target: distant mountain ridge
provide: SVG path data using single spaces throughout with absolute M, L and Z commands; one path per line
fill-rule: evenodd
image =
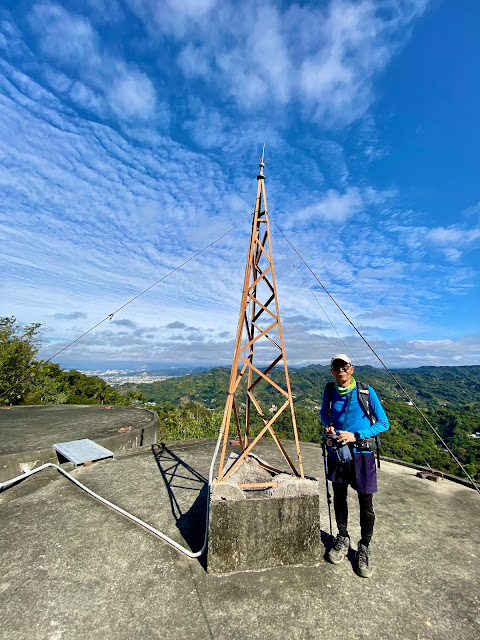
M 428 414 L 429 421 L 460 460 L 470 475 L 480 482 L 480 440 L 473 435 L 480 430 L 480 366 L 468 366 L 436 367 L 426 366 L 413 369 L 396 369 L 391 371 L 420 408 Z M 171 439 L 216 436 L 221 422 L 229 385 L 230 367 L 216 367 L 204 372 L 147 384 L 125 385 L 116 388 L 126 393 L 139 392 L 156 405 L 155 410 L 159 413 L 161 437 L 167 440 Z M 375 388 L 385 408 L 391 428 L 382 435 L 381 454 L 412 463 L 431 467 L 454 475 L 459 472 L 457 465 L 422 417 L 408 401 L 387 372 L 370 366 L 360 366 L 355 369 L 355 379 L 366 382 Z M 328 366 L 311 365 L 303 368 L 290 368 L 290 375 L 299 437 L 301 441 L 319 442 L 322 430 L 319 412 L 324 386 L 332 377 Z M 254 389 L 265 415 L 270 415 L 285 399 L 262 380 Z M 276 434 L 281 438 L 293 438 L 293 432 L 289 412 L 284 412 L 276 423 Z M 254 411 L 251 420 L 251 434 L 256 435 L 264 423 Z M 245 397 L 238 393 L 238 409 L 241 424 L 245 418 Z M 271 376 L 280 386 L 284 386 L 283 371 L 274 371 Z M 246 388 L 246 374 L 241 383 Z
M 467 408 L 472 411 L 480 412 L 480 365 L 470 366 L 424 366 L 417 368 L 391 370 L 395 377 L 419 406 L 429 409 L 444 407 L 457 410 Z M 151 383 L 128 384 L 118 387 L 119 391 L 139 390 L 151 402 L 171 402 L 177 406 L 185 406 L 191 402 L 196 402 L 210 409 L 219 409 L 224 406 L 228 389 L 230 374 L 230 367 L 216 367 L 205 371 Z M 300 406 L 313 409 L 321 403 L 323 389 L 327 381 L 332 379 L 329 366 L 317 365 L 310 365 L 306 367 L 289 369 L 292 391 L 295 396 L 295 403 Z M 373 387 L 382 399 L 408 401 L 385 370 L 366 365 L 355 367 L 355 379 L 365 381 Z M 259 396 L 265 402 L 275 402 L 275 395 L 267 389 Z M 272 379 L 281 384 L 284 380 L 283 371 L 275 370 L 271 374 Z

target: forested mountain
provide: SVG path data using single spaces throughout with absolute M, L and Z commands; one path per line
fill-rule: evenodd
M 22 327 L 18 324 L 15 317 L 0 317 L 0 405 L 71 404 L 98 404 L 105 403 L 129 405 L 131 397 L 137 397 L 136 392 L 120 395 L 117 390 L 111 387 L 103 380 L 96 376 L 88 376 L 74 369 L 65 371 L 57 364 L 36 359 L 39 345 L 38 333 L 41 325 L 36 323 Z
M 412 369 L 396 369 L 392 372 L 416 403 L 422 408 L 433 409 L 442 407 L 458 410 L 466 408 L 475 412 L 480 411 L 480 366 L 465 366 L 461 367 L 423 367 Z M 224 407 L 229 382 L 230 368 L 220 367 L 202 373 L 172 378 L 154 383 L 133 385 L 123 385 L 119 390 L 139 390 L 149 401 L 160 402 L 168 401 L 180 406 L 194 401 L 212 409 L 218 409 Z M 310 408 L 320 405 L 323 389 L 327 381 L 332 380 L 329 366 L 311 365 L 303 368 L 290 368 L 291 386 L 297 405 Z M 375 389 L 381 398 L 407 401 L 404 395 L 386 371 L 369 366 L 355 367 L 354 378 L 367 382 Z M 284 383 L 283 372 L 273 370 L 271 377 L 280 384 Z M 275 401 L 275 395 L 266 391 L 261 397 L 264 402 Z
M 114 389 L 99 377 L 85 375 L 75 370 L 65 371 L 55 364 L 37 360 L 39 324 L 34 324 L 21 328 L 13 317 L 0 318 L 0 405 L 19 404 L 107 403 L 127 404 L 136 399 L 153 401 L 160 420 L 160 437 L 164 440 L 216 436 L 220 428 L 231 372 L 225 367 L 148 384 L 127 385 Z M 464 465 L 470 475 L 480 481 L 480 439 L 468 437 L 480 429 L 480 366 L 460 367 L 426 367 L 397 370 L 393 373 L 415 401 L 425 412 L 429 421 Z M 385 455 L 422 465 L 427 464 L 443 471 L 459 474 L 458 466 L 415 408 L 410 406 L 387 373 L 372 367 L 356 367 L 355 377 L 372 385 L 380 396 L 390 420 L 390 430 L 382 435 L 381 452 Z M 290 372 L 299 436 L 302 441 L 319 442 L 322 432 L 319 411 L 324 384 L 332 378 L 328 366 L 313 365 L 305 368 L 291 368 Z M 256 394 L 266 414 L 271 413 L 283 398 L 263 381 L 256 386 Z M 276 433 L 282 438 L 293 438 L 290 414 L 286 410 L 275 424 Z M 252 419 L 251 431 L 253 436 L 264 425 L 256 413 Z M 283 372 L 272 371 L 272 378 L 284 386 Z M 238 405 L 240 420 L 244 419 L 244 405 Z
M 469 474 L 480 481 L 480 439 L 468 437 L 480 430 L 480 366 L 466 366 L 462 367 L 427 367 L 393 370 L 395 376 L 420 408 L 424 411 L 432 425 L 465 466 Z M 161 437 L 168 439 L 217 435 L 228 390 L 230 371 L 226 368 L 215 368 L 206 372 L 149 384 L 123 385 L 123 392 L 141 392 L 148 400 L 158 403 L 157 410 L 160 417 Z M 368 366 L 355 368 L 355 379 L 367 382 L 376 389 L 383 403 L 390 421 L 390 430 L 382 435 L 381 451 L 383 455 L 422 465 L 428 464 L 445 472 L 462 475 L 458 466 L 420 414 L 407 400 L 387 372 Z M 290 374 L 300 440 L 319 442 L 322 430 L 319 413 L 324 384 L 332 378 L 328 366 L 312 365 L 304 368 L 290 369 Z M 272 405 L 279 405 L 279 395 L 259 383 L 257 395 L 266 413 Z M 289 412 L 284 412 L 274 428 L 281 438 L 291 438 L 293 433 Z M 253 434 L 263 425 L 256 414 L 253 419 Z M 271 377 L 278 382 L 282 382 L 283 373 L 273 372 Z M 238 412 L 244 413 L 241 404 Z

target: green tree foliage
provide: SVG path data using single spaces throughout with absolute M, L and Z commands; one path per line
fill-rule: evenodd
M 6 405 L 11 404 L 21 404 L 26 394 L 31 387 L 37 363 L 35 357 L 38 351 L 38 332 L 41 325 L 37 323 L 26 325 L 22 330 L 14 316 L 0 318 L 0 394 L 1 392 L 0 404 Z
M 164 441 L 211 437 L 217 437 L 219 432 L 223 416 L 220 412 L 211 411 L 196 403 L 190 404 L 188 408 L 181 408 L 175 407 L 172 403 L 166 402 L 155 407 L 154 410 L 159 414 L 159 438 Z
M 37 404 L 113 404 L 130 405 L 130 398 L 121 395 L 100 378 L 85 375 L 75 370 L 65 371 L 57 364 L 38 361 L 36 357 L 40 343 L 38 335 L 41 324 L 35 323 L 22 328 L 18 323 L 14 316 L 0 318 L 0 405 Z
M 465 467 L 470 475 L 480 481 L 480 440 L 468 437 L 480 430 L 480 407 L 478 399 L 480 388 L 480 366 L 462 367 L 423 367 L 412 370 L 396 370 L 395 374 L 427 416 L 432 425 Z M 185 437 L 204 437 L 217 435 L 216 430 L 204 425 L 220 424 L 227 394 L 230 372 L 227 368 L 216 368 L 206 372 L 133 387 L 144 394 L 148 400 L 161 403 L 164 424 L 169 426 L 170 439 Z M 369 383 L 376 389 L 383 402 L 390 421 L 390 430 L 382 435 L 381 454 L 388 456 L 461 476 L 460 468 L 415 408 L 409 405 L 386 373 L 372 367 L 356 367 L 356 377 Z M 322 429 L 319 413 L 324 384 L 332 378 L 328 367 L 313 365 L 300 369 L 291 369 L 290 373 L 299 438 L 303 441 L 320 442 Z M 256 388 L 256 394 L 267 416 L 272 405 L 280 406 L 284 401 L 262 381 Z M 289 411 L 284 411 L 275 424 L 275 430 L 280 438 L 293 438 L 293 429 Z M 256 435 L 263 426 L 262 419 L 253 411 L 250 434 Z M 284 373 L 273 371 L 272 379 L 284 386 Z M 238 406 L 241 425 L 245 418 L 245 406 Z M 230 434 L 234 435 L 235 427 L 232 419 Z M 208 423 L 202 416 L 210 415 Z
M 436 409 L 440 407 L 456 410 L 468 409 L 480 413 L 480 366 L 464 366 L 462 367 L 422 367 L 415 369 L 402 369 L 392 370 L 395 376 L 413 399 L 421 408 Z M 133 385 L 127 384 L 120 387 L 125 391 L 134 389 L 144 394 L 149 401 L 160 402 L 170 401 L 177 405 L 182 397 L 188 398 L 190 402 L 197 402 L 209 408 L 219 409 L 224 407 L 229 384 L 230 370 L 225 367 L 218 367 L 205 372 L 179 377 L 173 377 L 163 381 Z M 290 368 L 290 379 L 296 405 L 311 409 L 320 405 L 324 386 L 332 378 L 328 366 L 311 365 L 303 368 Z M 355 367 L 355 378 L 369 383 L 382 398 L 401 401 L 405 400 L 404 394 L 398 388 L 386 371 L 369 366 Z M 259 398 L 266 403 L 273 402 L 277 404 L 275 396 L 265 385 L 259 387 Z M 271 375 L 272 379 L 279 384 L 284 384 L 284 374 L 280 368 L 275 368 Z
M 424 466 L 429 465 L 435 469 L 456 475 L 461 475 L 461 471 L 453 458 L 444 447 L 441 441 L 424 421 L 420 414 L 414 408 L 398 402 L 389 401 L 384 404 L 390 422 L 390 429 L 382 435 L 382 454 Z M 470 410 L 457 411 L 440 408 L 426 413 L 429 421 L 448 447 L 455 454 L 471 476 L 480 482 L 480 439 L 471 438 L 472 433 L 480 431 L 480 415 Z

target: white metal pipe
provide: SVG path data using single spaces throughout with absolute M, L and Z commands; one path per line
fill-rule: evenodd
M 222 430 L 220 430 L 209 471 L 206 516 L 206 525 L 204 542 L 200 551 L 194 553 L 184 547 L 150 525 L 99 495 L 84 485 L 59 466 L 53 463 L 47 463 L 37 468 L 31 470 L 21 475 L 4 482 L 0 482 L 0 490 L 4 490 L 16 483 L 24 480 L 32 475 L 50 467 L 54 468 L 87 493 L 107 506 L 113 509 L 149 531 L 169 544 L 182 553 L 191 558 L 198 558 L 205 552 L 208 543 L 209 521 L 210 495 L 210 489 L 213 479 L 213 473 L 222 435 Z

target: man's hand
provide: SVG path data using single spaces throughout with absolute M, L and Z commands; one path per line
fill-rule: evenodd
M 355 442 L 356 440 L 354 433 L 347 431 L 338 431 L 337 436 L 337 442 L 342 445 Z
M 325 428 L 325 433 L 328 434 L 334 434 L 335 432 L 335 428 L 333 426 L 329 426 Z

